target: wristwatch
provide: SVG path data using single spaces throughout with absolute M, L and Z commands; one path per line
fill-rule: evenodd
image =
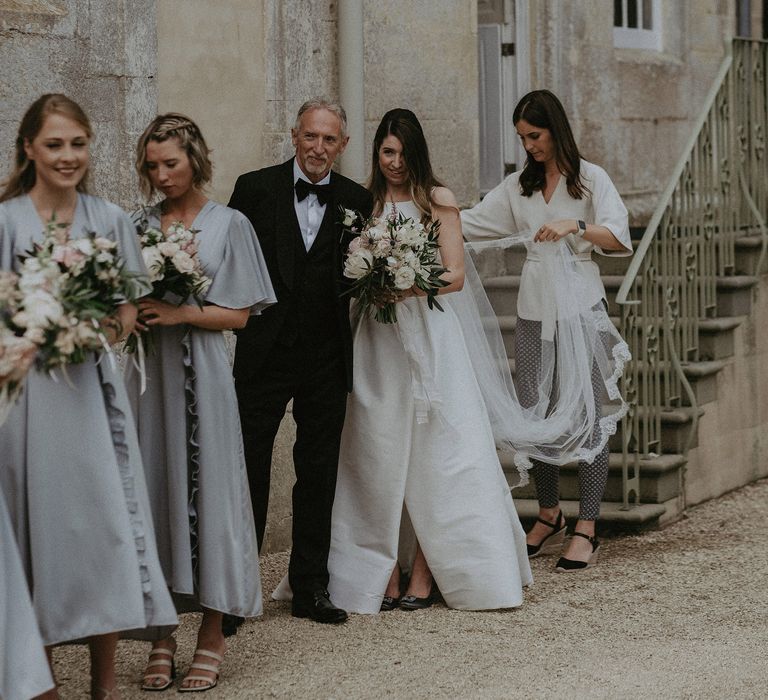
M 577 220 L 577 230 L 576 235 L 583 238 L 586 232 L 586 225 L 584 221 L 582 220 Z

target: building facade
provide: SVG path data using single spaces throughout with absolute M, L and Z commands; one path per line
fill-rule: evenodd
M 370 168 L 370 143 L 382 114 L 393 107 L 409 107 L 422 119 L 437 174 L 456 193 L 461 205 L 470 205 L 523 162 L 511 117 L 516 101 L 529 89 L 548 88 L 560 96 L 569 114 L 583 156 L 604 166 L 625 198 L 634 227 L 646 224 L 684 147 L 733 35 L 766 36 L 766 0 L 399 0 L 0 0 L 0 144 L 8 168 L 17 126 L 25 108 L 43 92 L 64 91 L 82 104 L 94 123 L 93 191 L 131 209 L 140 201 L 133 165 L 135 142 L 146 124 L 159 111 L 182 111 L 198 121 L 212 149 L 215 168 L 211 197 L 226 203 L 237 174 L 291 157 L 290 131 L 298 106 L 307 98 L 322 93 L 348 101 L 353 139 L 340 168 L 362 181 Z M 292 425 L 287 418 L 277 449 L 267 547 L 277 549 L 289 545 Z

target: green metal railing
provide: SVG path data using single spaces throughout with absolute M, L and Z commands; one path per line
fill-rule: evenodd
M 699 361 L 699 322 L 716 315 L 718 279 L 736 275 L 736 239 L 748 235 L 762 237 L 762 251 L 758 268 L 761 272 L 768 238 L 764 217 L 768 211 L 768 79 L 768 41 L 734 39 L 731 52 L 722 65 L 686 147 L 635 252 L 616 299 L 622 310 L 622 332 L 634 357 L 623 378 L 623 393 L 631 407 L 622 424 L 624 509 L 639 502 L 639 458 L 662 453 L 662 418 L 667 411 L 688 411 L 691 425 L 686 452 L 696 431 L 699 412 L 696 397 L 685 375 L 686 363 Z

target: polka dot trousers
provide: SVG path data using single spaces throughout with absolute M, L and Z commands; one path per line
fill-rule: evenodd
M 518 318 L 515 335 L 516 376 L 515 381 L 519 401 L 526 407 L 534 405 L 538 399 L 539 393 L 538 389 L 541 360 L 541 322 Z M 597 520 L 600 512 L 600 505 L 607 481 L 609 450 L 607 443 L 603 450 L 597 455 L 592 463 L 580 461 L 578 467 L 578 474 L 580 497 L 579 520 Z M 539 506 L 543 508 L 555 508 L 559 502 L 559 475 L 560 467 L 532 459 L 534 466 L 533 472 Z M 604 390 L 597 367 L 593 365 L 592 376 L 593 387 L 596 400 L 596 413 L 599 420 L 601 413 L 599 398 Z

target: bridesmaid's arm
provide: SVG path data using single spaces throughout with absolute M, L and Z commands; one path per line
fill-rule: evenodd
M 124 339 L 133 331 L 136 324 L 138 313 L 137 307 L 132 303 L 123 303 L 118 308 L 114 315 L 111 317 L 104 319 L 103 326 L 106 337 L 109 344 L 114 344 Z
M 213 305 L 206 305 L 201 308 L 193 304 L 185 304 L 178 306 L 154 299 L 146 298 L 139 301 L 140 319 L 138 326 L 139 330 L 154 326 L 169 326 L 181 324 L 187 324 L 209 330 L 244 329 L 250 314 L 250 308 L 236 309 L 231 309 Z
M 559 240 L 570 234 L 575 234 L 579 233 L 578 220 L 574 219 L 564 219 L 550 222 L 542 226 L 536 233 L 534 241 L 538 242 L 553 241 Z M 582 238 L 603 250 L 614 251 L 625 250 L 625 246 L 619 241 L 608 227 L 590 223 L 586 225 L 586 230 Z

